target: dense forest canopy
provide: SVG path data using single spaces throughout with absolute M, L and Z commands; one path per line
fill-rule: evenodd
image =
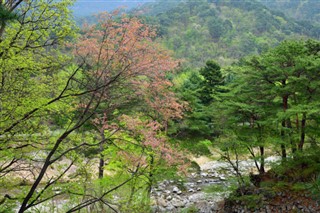
M 303 193 L 303 202 L 290 204 L 292 209 L 319 211 L 320 185 L 320 46 L 317 13 L 310 8 L 316 7 L 312 1 L 275 1 L 269 4 L 257 1 L 188 1 L 119 1 L 92 2 L 65 0 L 58 1 L 48 0 L 3 0 L 0 4 L 0 212 L 173 212 L 209 212 L 213 204 L 204 193 L 205 186 L 213 187 L 216 196 L 218 189 L 215 184 L 220 183 L 223 191 L 232 190 L 217 211 L 233 212 L 229 208 L 240 203 L 246 209 L 261 211 L 263 205 L 272 205 L 290 193 L 295 201 Z M 113 7 L 126 2 L 130 8 L 143 2 L 147 2 L 125 14 L 122 9 L 113 11 Z M 205 172 L 196 160 L 200 157 L 208 157 L 213 166 Z M 305 6 L 308 15 L 295 18 L 287 17 Z M 253 162 L 250 174 L 242 170 L 241 161 Z M 276 5 L 290 7 L 288 12 L 280 12 L 267 8 Z M 110 11 L 87 17 L 92 12 L 99 12 L 106 3 Z M 229 163 L 220 171 L 215 171 L 218 160 Z M 77 27 L 75 18 L 77 14 L 85 17 Z M 268 164 L 267 157 L 278 159 L 275 164 Z M 190 195 L 193 199 L 183 200 L 182 195 Z M 195 193 L 202 194 L 203 198 L 194 198 Z M 169 184 L 177 184 L 168 190 Z
M 275 10 L 280 11 L 292 18 L 299 20 L 307 20 L 319 23 L 320 19 L 320 14 L 319 10 L 320 6 L 320 2 L 316 0 L 296 1 L 298 0 L 288 0 L 284 1 L 280 0 L 275 0 L 271 1 L 265 0 L 260 0 L 260 2 L 270 8 Z
M 186 59 L 188 65 L 199 67 L 208 60 L 214 59 L 223 64 L 229 64 L 246 55 L 261 53 L 271 46 L 275 46 L 285 39 L 296 39 L 308 37 L 319 38 L 320 34 L 319 28 L 314 25 L 310 22 L 305 23 L 301 23 L 287 17 L 281 12 L 273 11 L 256 1 L 200 1 L 183 1 L 179 3 L 175 2 L 168 5 L 163 0 L 153 4 L 147 4 L 137 9 L 136 13 L 139 13 L 151 15 L 149 22 L 157 26 L 160 35 L 165 46 L 175 52 L 176 57 Z

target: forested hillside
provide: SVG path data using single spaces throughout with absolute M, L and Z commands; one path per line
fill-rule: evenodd
M 315 27 L 310 21 L 304 24 L 297 22 L 293 19 L 286 17 L 283 13 L 273 11 L 259 3 L 254 1 L 215 1 L 211 3 L 203 0 L 194 1 L 176 2 L 168 5 L 167 1 L 160 1 L 156 3 L 147 4 L 136 11 L 145 14 L 152 15 L 148 21 L 158 27 L 158 33 L 166 47 L 174 51 L 175 55 L 179 58 L 185 59 L 189 65 L 196 66 L 201 66 L 207 59 L 214 59 L 223 64 L 229 64 L 246 55 L 260 53 L 277 44 L 284 39 L 296 39 L 308 37 L 319 38 L 320 32 L 320 28 Z
M 313 22 L 319 22 L 320 20 L 320 1 L 316 0 L 285 0 L 287 1 L 279 0 L 274 0 L 270 1 L 266 0 L 260 0 L 261 3 L 274 10 L 280 11 L 292 18 L 299 20 L 308 20 Z

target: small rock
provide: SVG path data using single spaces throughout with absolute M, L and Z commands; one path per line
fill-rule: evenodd
M 168 195 L 172 193 L 171 192 L 170 190 L 165 190 L 164 193 Z
M 180 191 L 178 187 L 175 186 L 172 191 L 174 192 L 172 193 L 178 193 L 176 192 Z
M 212 177 L 211 178 L 216 176 L 212 173 L 210 173 L 209 172 L 208 177 Z
M 165 186 L 161 184 L 161 186 L 160 184 L 156 190 L 159 191 L 165 190 Z
M 202 183 L 202 180 L 198 180 L 197 182 L 198 184 Z
M 164 212 L 168 212 L 174 212 L 172 211 L 176 208 L 174 206 L 170 204 L 170 206 L 169 204 L 166 208 L 166 210 L 169 210 Z
M 188 198 L 190 202 L 195 202 L 205 198 L 205 195 L 202 193 L 197 193 L 190 195 Z
M 201 190 L 200 186 L 198 189 L 197 187 L 197 191 L 201 191 Z
M 196 203 L 196 207 L 198 208 L 198 212 L 202 213 L 206 213 L 211 212 L 211 207 L 207 201 L 203 200 L 204 201 L 200 201 Z
M 207 177 L 209 175 L 207 173 L 203 172 L 200 174 L 202 177 Z
M 157 201 L 158 205 L 160 206 L 167 207 L 168 205 L 167 201 L 165 199 L 161 198 L 160 197 Z
M 187 183 L 184 184 L 184 185 L 191 188 L 195 186 L 195 183 L 189 182 Z
M 173 199 L 171 195 L 170 195 L 165 198 L 169 201 Z
M 176 208 L 183 207 L 184 207 L 186 203 L 183 201 L 179 199 L 175 198 L 173 198 L 171 202 L 173 206 L 178 207 Z
M 223 181 L 227 179 L 223 176 L 220 176 L 219 179 Z
M 266 208 L 266 212 L 268 213 L 272 213 L 272 212 L 269 206 L 267 204 Z

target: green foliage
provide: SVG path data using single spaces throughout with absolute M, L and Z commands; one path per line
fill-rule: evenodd
M 210 19 L 209 18 L 208 25 L 209 32 L 212 38 L 216 40 L 219 40 L 221 36 L 225 33 L 226 33 L 226 29 L 224 25 L 223 20 L 214 17 Z M 229 23 L 231 23 L 230 20 Z
M 193 154 L 197 156 L 205 155 L 210 156 L 211 154 L 210 149 L 209 149 L 212 145 L 212 143 L 208 140 L 202 140 L 202 138 L 183 138 L 183 140 L 181 141 L 177 141 L 179 142 L 179 146 L 181 146 L 181 148 L 188 150 Z
M 213 136 L 219 135 L 218 125 L 216 125 L 216 111 L 220 110 L 219 106 L 220 94 L 226 91 L 222 87 L 225 83 L 225 78 L 222 74 L 221 68 L 219 64 L 211 60 L 206 62 L 206 65 L 198 71 L 190 69 L 185 70 L 173 80 L 177 83 L 177 87 L 176 91 L 183 100 L 188 102 L 188 107 L 183 121 L 176 130 L 190 138 L 207 138 L 209 139 Z M 197 143 L 197 148 L 205 150 L 205 146 Z
M 203 75 L 203 80 L 201 83 L 200 99 L 204 105 L 208 105 L 209 104 L 214 100 L 214 96 L 219 92 L 221 92 L 220 88 L 218 87 L 224 85 L 224 79 L 223 77 L 220 69 L 221 69 L 220 65 L 213 61 L 207 61 L 205 67 L 201 68 L 199 72 L 202 77 Z
M 73 1 L 65 1 L 22 1 L 14 12 L 0 4 L 1 31 L 0 36 L 0 175 L 1 195 L 8 193 L 13 194 L 14 200 L 6 196 L 0 198 L 0 211 L 10 212 L 16 205 L 16 201 L 26 201 L 25 210 L 35 203 L 53 199 L 60 192 L 65 195 L 60 197 L 67 200 L 64 211 L 92 198 L 98 198 L 113 201 L 121 212 L 150 212 L 150 190 L 156 183 L 165 179 L 176 180 L 180 179 L 178 168 L 186 163 L 185 154 L 179 151 L 185 149 L 196 155 L 211 155 L 210 150 L 214 141 L 221 150 L 224 158 L 232 165 L 243 185 L 247 185 L 248 180 L 239 173 L 238 162 L 249 154 L 262 165 L 265 153 L 254 154 L 258 148 L 269 147 L 273 156 L 280 146 L 292 147 L 291 156 L 273 169 L 280 181 L 274 190 L 290 186 L 295 191 L 310 190 L 315 197 L 319 197 L 320 162 L 318 145 L 320 121 L 319 116 L 320 42 L 315 40 L 301 41 L 296 40 L 283 42 L 275 48 L 268 50 L 269 46 L 275 45 L 288 36 L 318 36 L 312 24 L 295 22 L 252 1 L 187 1 L 175 2 L 163 1 L 145 6 L 154 17 L 145 17 L 143 23 L 150 23 L 158 28 L 160 33 L 158 40 L 174 51 L 178 58 L 185 58 L 191 66 L 205 66 L 199 70 L 185 69 L 176 76 L 171 73 L 166 75 L 162 69 L 169 70 L 175 66 L 167 54 L 154 58 L 147 54 L 127 73 L 126 63 L 130 66 L 140 60 L 130 55 L 145 53 L 145 41 L 138 45 L 139 37 L 133 46 L 141 45 L 141 49 L 133 54 L 125 51 L 117 55 L 120 49 L 132 49 L 131 45 L 119 48 L 130 34 L 130 43 L 140 31 L 132 32 L 124 30 L 117 43 L 110 45 L 121 29 L 117 18 L 112 27 L 115 31 L 106 33 L 105 36 L 116 35 L 106 43 L 107 54 L 94 59 L 92 52 L 103 52 L 98 43 L 86 43 L 90 40 L 98 41 L 100 37 L 90 33 L 83 38 L 83 56 L 77 59 L 80 66 L 75 66 L 70 54 L 70 45 L 64 45 L 76 37 L 75 25 L 70 18 L 69 7 Z M 247 195 L 238 199 L 251 209 L 261 204 L 261 196 Z M 258 56 L 247 57 L 229 69 L 222 69 L 212 58 L 227 65 L 242 56 L 269 50 Z M 170 89 L 172 84 L 169 79 L 175 83 L 177 96 L 189 104 L 182 105 Z M 28 168 L 36 177 L 25 177 L 19 173 L 10 177 L 18 169 L 25 173 Z M 213 185 L 204 190 L 209 193 L 226 190 Z M 100 159 L 99 168 L 105 171 L 105 175 L 98 178 L 95 169 Z M 93 205 L 96 212 L 104 212 L 104 206 Z M 150 44 L 150 53 L 163 51 Z M 117 119 L 125 112 L 137 117 L 123 116 L 122 121 Z M 97 34 L 102 33 L 104 25 L 99 23 Z M 126 67 L 115 76 L 109 75 L 122 67 Z M 41 175 L 36 182 L 38 167 L 42 168 Z M 196 207 L 190 207 L 187 212 L 196 212 Z M 194 168 L 199 172 L 200 166 L 192 162 Z M 151 36 L 144 39 L 151 42 L 155 38 Z M 183 120 L 181 115 L 184 108 L 186 112 Z M 146 27 L 137 20 L 136 25 Z M 174 126 L 167 131 L 167 125 Z M 176 133 L 177 137 L 168 142 Z M 171 5 L 165 9 L 166 2 Z M 179 144 L 180 149 L 173 146 Z
M 16 20 L 18 19 L 18 15 L 15 13 L 8 10 L 4 5 L 0 4 L 0 20 L 1 24 L 3 24 L 9 21 Z
M 316 200 L 320 200 L 320 173 L 318 173 L 316 178 L 311 184 L 310 190 L 313 198 Z
M 293 158 L 282 162 L 280 165 L 274 167 L 274 170 L 279 177 L 279 178 L 287 181 L 288 182 L 297 182 L 295 181 L 304 182 L 310 182 L 316 180 L 317 177 L 320 171 L 320 158 L 318 154 L 319 150 L 320 149 L 308 149 L 302 153 L 298 153 L 294 154 Z
M 224 185 L 218 184 L 212 184 L 208 186 L 203 189 L 204 192 L 207 193 L 214 193 L 221 192 L 225 192 L 229 189 Z
M 198 208 L 196 206 L 192 205 L 191 206 L 180 211 L 180 213 L 197 213 L 198 212 Z
M 251 195 L 245 195 L 236 198 L 237 202 L 240 202 L 242 206 L 246 206 L 247 208 L 252 210 L 257 209 L 263 205 L 262 196 L 263 195 L 258 195 L 255 194 Z
M 281 13 L 274 12 L 258 2 L 246 1 L 197 1 L 192 4 L 187 2 L 178 2 L 172 3 L 166 8 L 167 2 L 161 1 L 142 6 L 139 11 L 146 11 L 145 14 L 154 16 L 150 23 L 158 28 L 161 33 L 161 40 L 165 46 L 174 51 L 176 57 L 180 58 L 187 59 L 186 64 L 196 67 L 202 66 L 207 60 L 214 59 L 223 65 L 230 64 L 238 59 L 247 55 L 260 53 L 270 47 L 276 46 L 285 39 L 292 38 L 312 37 L 319 38 L 319 28 L 312 23 L 301 23 L 288 18 Z
M 261 3 L 272 9 L 279 11 L 293 18 L 300 20 L 308 20 L 314 22 L 312 23 L 319 22 L 320 20 L 320 16 L 318 8 L 319 8 L 319 3 L 318 1 L 308 0 L 293 0 L 283 1 L 279 0 L 269 1 L 260 0 Z
M 201 172 L 201 167 L 198 165 L 199 164 L 194 161 L 191 161 L 191 164 L 189 170 L 199 173 Z

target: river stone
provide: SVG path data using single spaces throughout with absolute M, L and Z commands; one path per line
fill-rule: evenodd
M 211 210 L 214 212 L 220 212 L 221 210 L 221 205 L 220 207 L 218 202 L 213 203 L 211 204 L 210 202 Z
M 206 200 L 202 200 L 202 201 L 197 202 L 195 206 L 198 208 L 198 212 L 201 213 L 207 213 L 211 212 L 211 207 L 207 201 Z
M 173 212 L 174 209 L 175 211 L 175 207 L 171 204 L 169 204 L 166 208 L 167 211 L 164 212 Z
M 188 197 L 188 198 L 190 202 L 196 202 L 197 201 L 205 198 L 205 194 L 201 193 L 196 193 L 191 195 Z
M 169 201 L 172 200 L 172 196 L 170 195 L 165 198 Z
M 167 201 L 163 198 L 159 198 L 157 201 L 158 205 L 160 206 L 167 207 L 168 205 Z
M 223 181 L 227 179 L 223 176 L 220 176 L 219 179 Z
M 168 195 L 172 194 L 171 193 L 171 191 L 169 190 L 165 190 L 164 193 Z
M 161 206 L 152 206 L 151 208 L 151 212 L 155 213 L 162 212 L 166 212 L 166 208 L 165 208 Z
M 191 188 L 195 187 L 195 183 L 189 182 L 185 184 L 186 186 Z
M 194 192 L 194 188 L 193 190 L 192 188 L 187 191 L 191 193 Z
M 190 176 L 193 177 L 197 177 L 197 173 L 191 173 Z
M 161 185 L 158 186 L 157 191 L 161 191 L 165 190 L 165 186 L 161 184 Z
M 207 177 L 208 175 L 208 173 L 202 172 L 200 175 L 203 177 Z
M 174 193 L 178 193 L 180 191 L 178 187 L 175 186 L 175 188 L 174 186 L 172 192 Z
M 176 198 L 173 198 L 171 202 L 173 206 L 177 207 L 177 208 L 181 207 L 185 207 L 186 203 L 187 202 Z

